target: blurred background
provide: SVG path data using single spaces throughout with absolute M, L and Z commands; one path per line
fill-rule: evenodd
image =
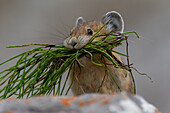
M 24 48 L 16 49 L 10 49 L 4 48 L 8 45 L 17 45 L 35 43 L 62 44 L 63 41 L 69 33 L 70 29 L 74 26 L 77 17 L 82 16 L 87 20 L 99 20 L 106 12 L 114 10 L 119 12 L 123 16 L 125 23 L 125 31 L 130 31 L 135 30 L 141 36 L 141 40 L 136 39 L 134 36 L 130 38 L 130 60 L 134 65 L 140 72 L 144 72 L 151 76 L 154 82 L 153 83 L 145 76 L 140 75 L 134 72 L 135 77 L 137 85 L 137 93 L 142 96 L 146 98 L 149 102 L 153 104 L 160 109 L 163 113 L 168 113 L 170 105 L 170 82 L 169 84 L 170 77 L 169 75 L 170 71 L 169 67 L 170 61 L 169 59 L 170 55 L 170 6 L 169 8 L 170 0 L 0 0 L 0 62 L 4 61 L 11 57 L 29 49 Z M 11 62 L 12 63 L 0 67 L 0 71 L 6 68 L 10 65 L 15 63 Z M 117 49 L 121 51 L 125 49 L 122 47 Z M 70 95 L 72 95 L 70 91 Z

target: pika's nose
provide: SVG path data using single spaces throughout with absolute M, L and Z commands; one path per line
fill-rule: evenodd
M 77 43 L 76 41 L 72 41 L 71 44 L 73 47 L 74 48 Z
M 69 41 L 69 43 L 74 49 L 77 43 L 77 38 L 76 37 L 72 37 Z

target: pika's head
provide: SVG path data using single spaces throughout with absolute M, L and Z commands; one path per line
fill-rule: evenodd
M 94 34 L 106 23 L 111 19 L 111 21 L 107 24 L 106 25 L 100 32 L 105 33 L 113 31 L 113 32 L 116 31 L 123 32 L 124 26 L 124 22 L 121 16 L 118 12 L 112 11 L 107 13 L 106 13 L 102 19 L 98 23 L 97 21 L 87 22 L 82 18 L 84 17 L 79 17 L 76 21 L 75 26 L 71 31 L 70 35 L 64 42 L 64 46 L 71 49 L 80 49 L 84 46 L 86 45 L 93 35 Z M 98 37 L 93 41 L 101 39 Z

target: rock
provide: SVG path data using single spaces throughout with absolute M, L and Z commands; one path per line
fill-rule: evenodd
M 149 103 L 140 96 L 128 94 L 124 92 L 122 93 L 112 94 L 108 95 L 98 94 L 86 94 L 76 97 L 69 97 L 49 96 L 40 96 L 34 97 L 27 99 L 19 99 L 9 98 L 4 100 L 0 100 L 0 113 L 161 113 L 156 107 Z

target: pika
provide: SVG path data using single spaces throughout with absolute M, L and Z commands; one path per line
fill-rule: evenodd
M 80 63 L 84 65 L 85 66 L 79 66 L 77 62 L 75 62 L 75 66 L 71 68 L 70 82 L 72 79 L 74 80 L 71 89 L 74 95 L 80 95 L 84 93 L 97 93 L 108 94 L 118 92 L 120 92 L 119 88 L 116 85 L 106 70 L 101 66 L 96 65 L 92 63 L 90 57 L 88 56 L 84 56 L 79 59 Z M 121 15 L 117 12 L 115 11 L 111 11 L 107 13 L 106 13 L 101 20 L 102 21 L 93 21 L 89 22 L 85 21 L 82 16 L 76 19 L 75 25 L 71 31 L 70 36 L 65 40 L 64 41 L 64 46 L 71 49 L 80 49 L 88 43 L 88 42 L 91 38 L 105 23 L 109 21 L 105 26 L 100 32 L 105 33 L 113 31 L 113 32 L 116 31 L 123 32 L 124 28 L 124 22 Z M 124 91 L 131 93 L 134 93 L 133 88 L 133 86 L 130 74 L 127 70 L 121 70 L 117 68 L 116 68 L 112 65 L 107 65 L 107 68 L 111 73 L 118 84 L 121 90 Z M 113 64 L 109 60 L 101 55 L 97 54 L 93 54 L 94 57 L 101 62 L 105 62 L 107 64 Z M 122 64 L 123 62 L 120 56 L 115 53 L 112 53 L 116 59 L 117 58 Z M 103 37 L 96 37 L 94 41 L 101 39 Z M 74 74 L 72 73 L 74 70 Z

